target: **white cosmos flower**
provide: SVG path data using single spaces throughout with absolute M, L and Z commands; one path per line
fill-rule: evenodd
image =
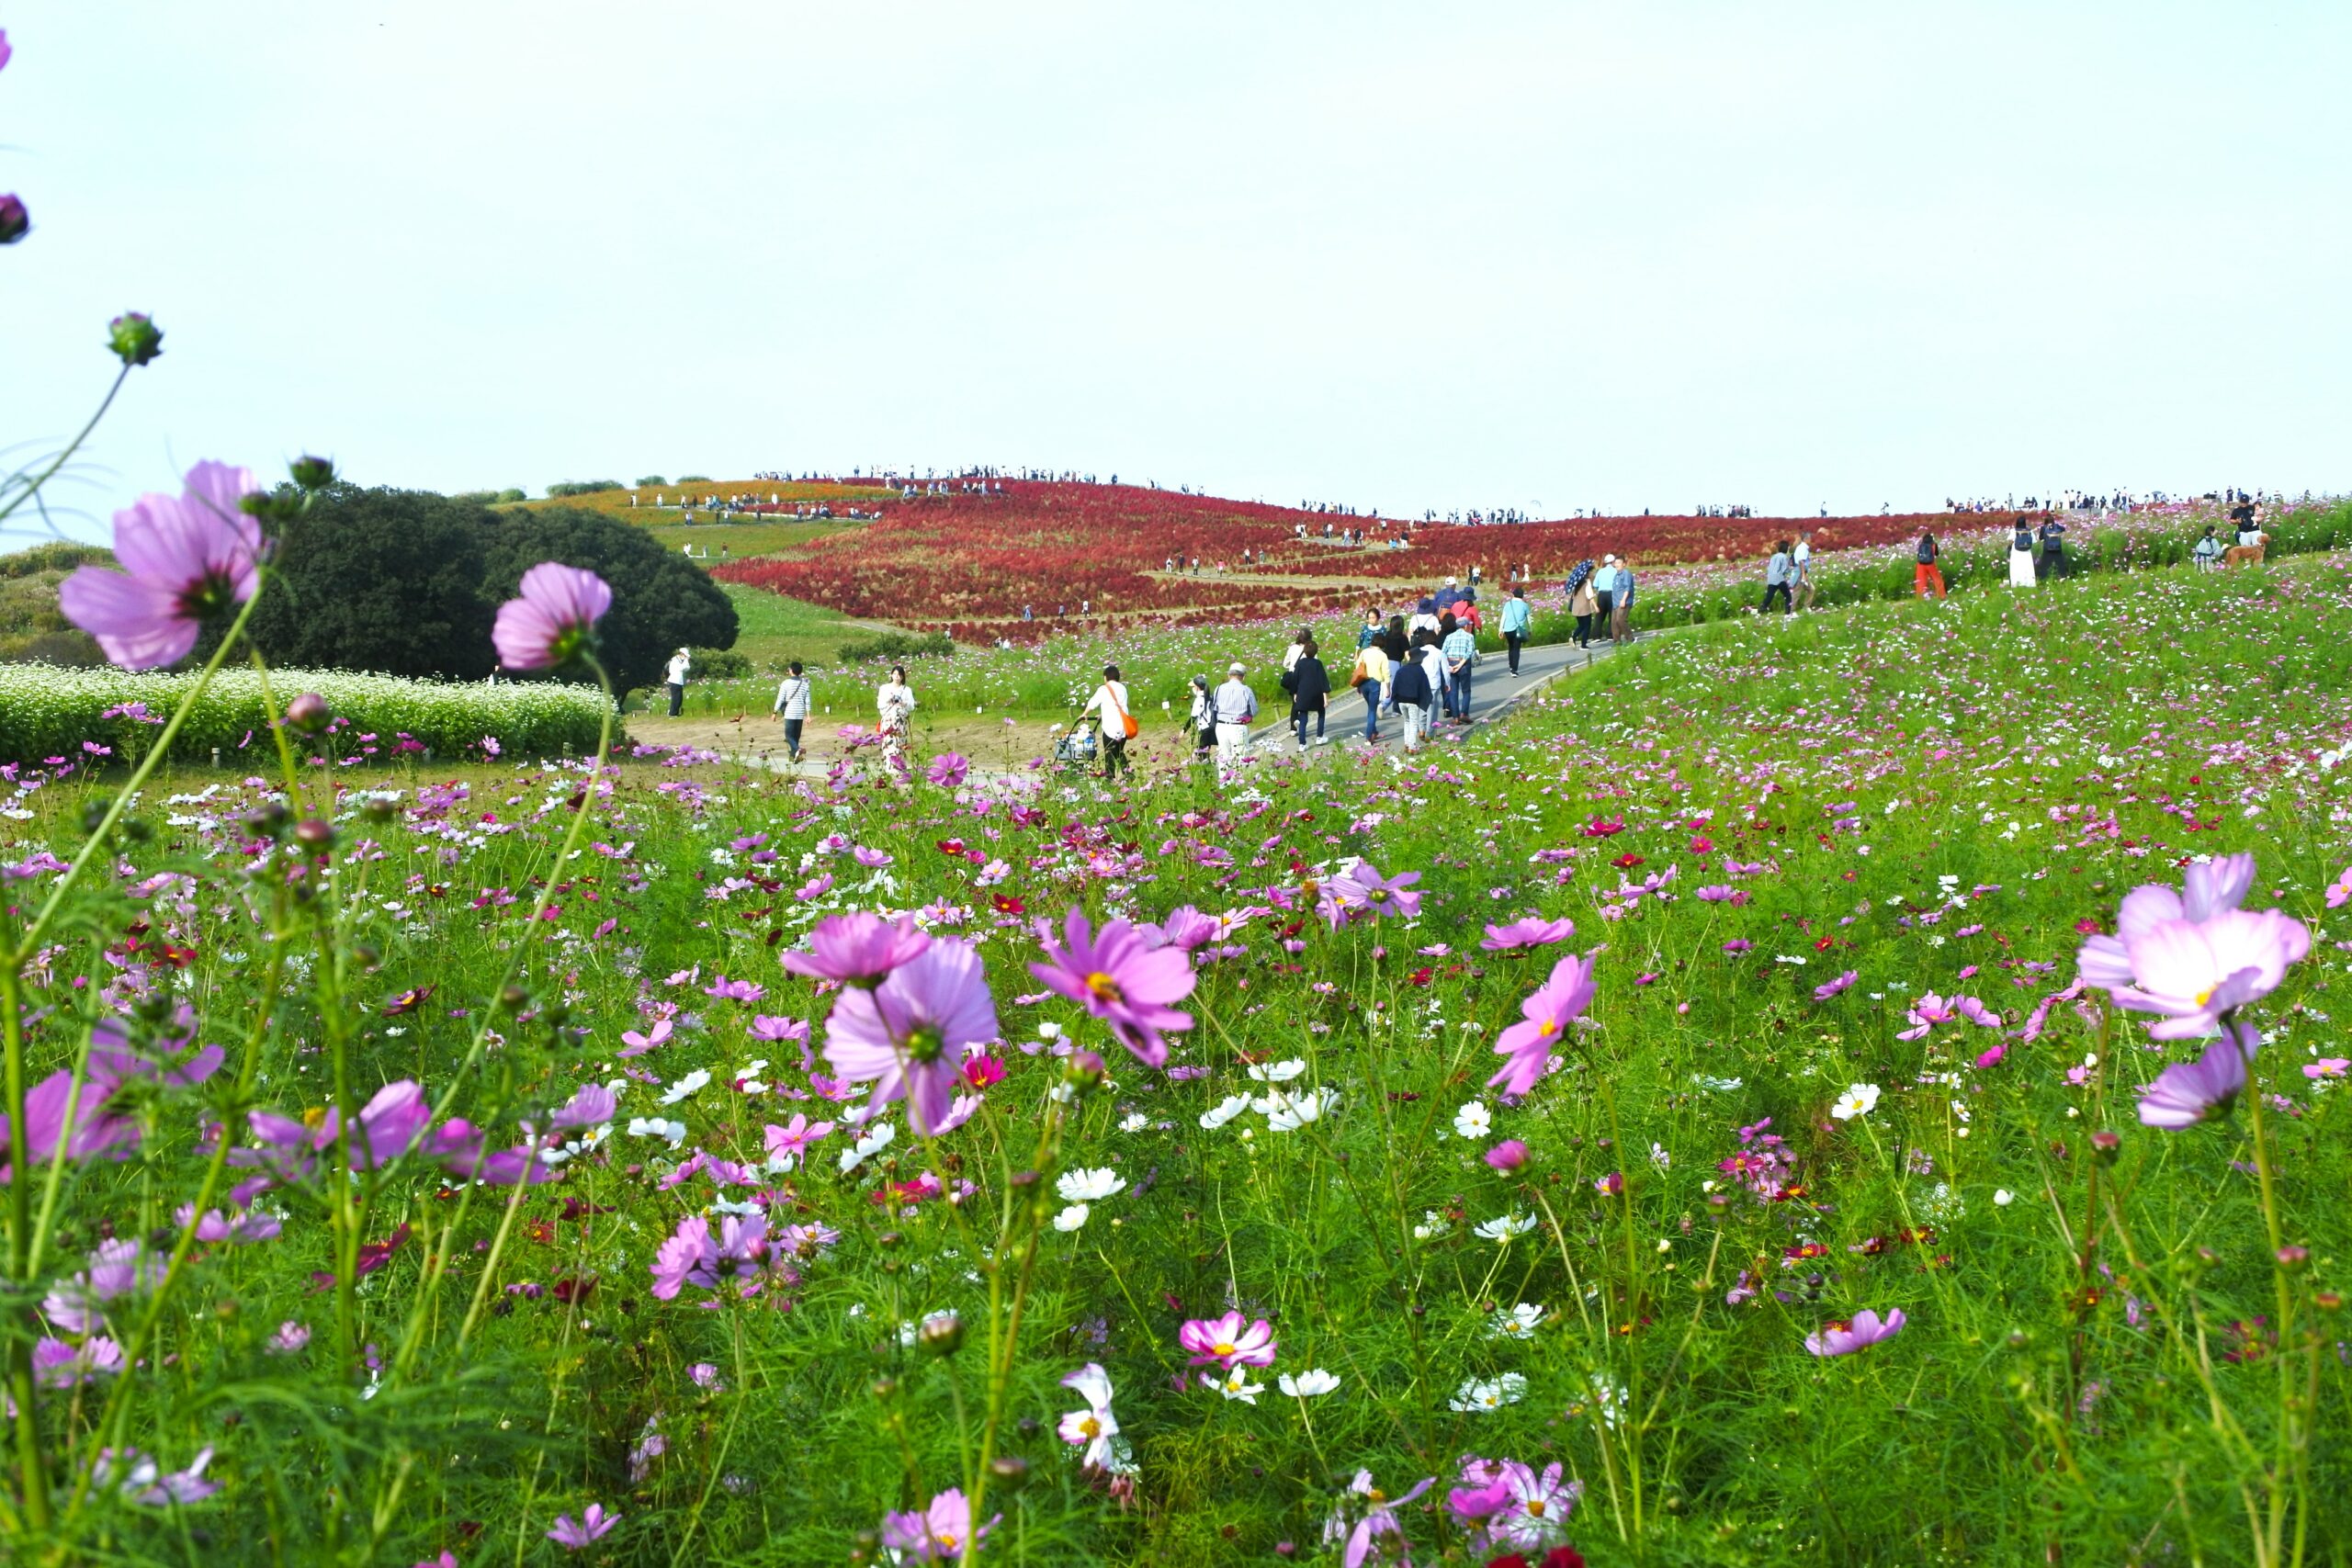
M 1057 1190 L 1065 1201 L 1072 1203 L 1086 1202 L 1106 1199 L 1124 1190 L 1127 1184 L 1125 1179 L 1107 1168 L 1072 1169 L 1064 1173 L 1057 1179 Z
M 711 1081 L 711 1075 L 705 1069 L 695 1069 L 677 1080 L 666 1089 L 660 1099 L 660 1104 L 673 1105 L 693 1095 Z
M 1064 1385 L 1074 1389 L 1086 1403 L 1087 1408 L 1063 1415 L 1057 1430 L 1064 1441 L 1081 1448 L 1081 1463 L 1108 1469 L 1120 1429 L 1111 1406 L 1114 1391 L 1110 1379 L 1099 1364 L 1091 1361 L 1061 1380 Z
M 1299 1077 L 1306 1071 L 1307 1064 L 1303 1059 L 1286 1059 L 1265 1065 L 1253 1065 L 1248 1067 L 1248 1075 L 1252 1080 L 1273 1083 L 1285 1082 Z
M 687 1130 L 683 1122 L 657 1118 L 631 1118 L 627 1130 L 632 1136 L 650 1136 L 664 1138 L 673 1149 L 678 1147 L 685 1138 Z
M 1476 1413 L 1491 1411 L 1519 1401 L 1524 1397 L 1528 1384 L 1524 1375 L 1515 1372 L 1507 1372 L 1493 1380 L 1468 1380 L 1450 1403 L 1450 1408 L 1459 1413 Z
M 1265 1384 L 1248 1382 L 1249 1368 L 1238 1365 L 1230 1370 L 1227 1378 L 1218 1383 L 1219 1390 L 1227 1400 L 1238 1400 L 1255 1405 L 1259 1393 L 1263 1392 Z
M 1491 1112 L 1480 1102 L 1476 1100 L 1464 1104 L 1456 1112 L 1453 1123 L 1455 1133 L 1464 1139 L 1482 1140 L 1490 1134 L 1493 1125 Z
M 1075 1233 L 1086 1224 L 1091 1214 L 1091 1206 L 1084 1202 L 1075 1202 L 1067 1206 L 1056 1215 L 1053 1223 L 1057 1230 L 1066 1233 Z
M 1544 1316 L 1544 1309 L 1538 1304 L 1520 1303 L 1507 1312 L 1497 1314 L 1489 1328 L 1489 1337 L 1522 1340 L 1532 1338 Z
M 1150 1124 L 1149 1118 L 1141 1112 L 1131 1112 L 1118 1123 L 1120 1131 L 1130 1134 L 1140 1132 Z
M 895 1137 L 895 1127 L 886 1122 L 875 1124 L 857 1139 L 854 1146 L 843 1151 L 840 1158 L 840 1169 L 844 1173 L 854 1169 L 870 1156 L 891 1143 Z
M 1831 1109 L 1833 1118 L 1843 1121 L 1868 1114 L 1878 1103 L 1882 1091 L 1879 1086 L 1867 1083 L 1855 1083 L 1840 1095 Z
M 1271 1131 L 1288 1131 L 1318 1121 L 1338 1103 L 1340 1097 L 1337 1091 L 1325 1088 L 1293 1096 L 1277 1092 L 1252 1102 L 1252 1107 L 1266 1115 Z
M 1475 1230 L 1475 1235 L 1499 1244 L 1507 1244 L 1517 1236 L 1526 1234 L 1535 1228 L 1536 1221 L 1531 1216 L 1525 1216 L 1516 1213 L 1508 1213 L 1480 1224 Z
M 1340 1384 L 1340 1378 L 1319 1368 L 1296 1374 L 1282 1373 L 1277 1380 L 1281 1392 L 1286 1395 L 1297 1398 L 1316 1397 L 1335 1391 Z
M 1996 1189 L 1994 1194 L 1994 1201 L 1996 1205 L 2005 1207 L 2010 1204 L 2014 1200 L 2015 1194 L 2007 1189 Z
M 1206 1130 L 1215 1130 L 1223 1126 L 1251 1107 L 1250 1097 L 1246 1095 L 1236 1095 L 1226 1098 L 1211 1111 L 1202 1113 L 1198 1119 L 1200 1125 Z

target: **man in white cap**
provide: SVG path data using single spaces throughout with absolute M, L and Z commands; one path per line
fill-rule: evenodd
M 1251 688 L 1242 680 L 1246 667 L 1237 660 L 1228 666 L 1227 680 L 1216 688 L 1212 698 L 1220 771 L 1229 771 L 1239 761 L 1247 747 L 1250 728 L 1258 714 L 1257 701 Z
M 1617 558 L 1612 554 L 1605 554 L 1601 565 L 1595 570 L 1590 583 L 1598 604 L 1597 626 L 1613 630 L 1612 615 L 1618 575 Z
M 1434 596 L 1434 607 L 1441 615 L 1448 609 L 1459 603 L 1463 596 L 1456 576 L 1450 575 L 1445 578 L 1444 583 Z
M 675 717 L 681 715 L 685 684 L 691 666 L 689 650 L 682 646 L 668 661 L 666 675 L 669 716 Z

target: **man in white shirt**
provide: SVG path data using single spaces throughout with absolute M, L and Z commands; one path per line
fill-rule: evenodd
M 1614 596 L 1618 571 L 1614 554 L 1605 554 L 1601 564 L 1593 573 L 1590 584 L 1598 607 L 1596 621 L 1598 627 L 1604 628 L 1602 636 L 1609 637 L 1613 626 Z
M 682 646 L 669 660 L 666 675 L 669 716 L 675 717 L 681 715 L 685 684 L 691 666 L 690 651 Z
M 1102 780 L 1109 783 L 1121 769 L 1132 773 L 1132 763 L 1124 756 L 1127 737 L 1126 724 L 1130 709 L 1128 693 L 1116 664 L 1104 667 L 1102 682 L 1081 712 L 1081 717 L 1099 713 L 1098 731 L 1103 765 Z
M 1253 690 L 1242 680 L 1246 666 L 1237 661 L 1228 666 L 1228 678 L 1212 694 L 1220 770 L 1229 772 L 1240 760 L 1247 748 L 1250 728 L 1259 712 Z
M 789 761 L 797 762 L 803 726 L 810 712 L 811 687 L 799 660 L 789 663 L 787 673 L 779 687 L 774 710 L 783 720 Z
M 1796 586 L 1794 610 L 1803 611 L 1811 608 L 1816 585 L 1810 569 L 1813 529 L 1801 527 L 1792 555 L 1792 569 Z

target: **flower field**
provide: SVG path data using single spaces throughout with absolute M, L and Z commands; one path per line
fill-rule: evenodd
M 267 1540 L 289 1562 L 1691 1563 L 2318 1562 L 2351 1536 L 2343 1291 L 2352 1134 L 2330 976 L 2351 944 L 2352 561 L 2324 553 L 2260 573 L 2095 572 L 2043 590 L 1710 625 L 1640 645 L 1440 752 L 1084 784 L 922 757 L 911 781 L 773 778 L 685 752 L 655 768 L 471 763 L 401 790 L 357 789 L 328 770 L 125 800 L 76 871 L 93 785 L 20 769 L 0 829 L 0 1005 L 25 1077 L 9 1200 L 12 1441 L 0 1528 L 62 1558 L 184 1561 Z M 560 621 L 501 626 L 534 659 L 571 631 Z
M 485 736 L 514 753 L 554 755 L 568 747 L 585 755 L 596 750 L 605 704 L 594 687 L 540 682 L 468 684 L 328 671 L 281 671 L 269 677 L 278 703 L 303 690 L 324 695 L 341 719 L 334 750 L 338 759 L 391 761 L 429 749 L 443 758 L 481 753 Z M 165 719 L 196 682 L 195 675 L 0 662 L 0 761 L 29 764 L 62 756 L 81 763 L 143 757 Z M 261 676 L 233 669 L 215 677 L 174 741 L 174 755 L 190 762 L 269 750 L 269 725 Z

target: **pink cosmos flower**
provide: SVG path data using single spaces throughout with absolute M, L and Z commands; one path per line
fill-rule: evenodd
M 1487 925 L 1480 948 L 1489 951 L 1511 951 L 1534 948 L 1568 940 L 1574 933 L 1573 920 L 1565 918 L 1555 920 L 1525 918 L 1507 925 Z
M 1900 1308 L 1891 1310 L 1883 1320 L 1873 1310 L 1865 1309 L 1856 1314 L 1849 1325 L 1830 1324 L 1804 1339 L 1805 1348 L 1815 1357 L 1828 1358 L 1851 1354 L 1890 1338 L 1902 1330 L 1907 1319 Z
M 570 1551 L 583 1551 L 611 1530 L 620 1517 L 617 1513 L 608 1513 L 598 1504 L 591 1503 L 583 1511 L 580 1519 L 575 1521 L 568 1515 L 560 1515 L 545 1537 Z
M 1487 1086 L 1516 1095 L 1525 1095 L 1549 1068 L 1553 1051 L 1569 1024 L 1583 1013 L 1595 993 L 1591 958 L 1569 954 L 1556 963 L 1545 983 L 1522 1002 L 1523 1020 L 1502 1030 L 1492 1050 L 1505 1058 L 1505 1065 L 1487 1080 Z
M 1183 951 L 1173 947 L 1148 948 L 1135 928 L 1123 919 L 1108 920 L 1099 933 L 1092 931 L 1082 909 L 1073 906 L 1065 920 L 1062 943 L 1057 945 L 1042 921 L 1039 934 L 1049 962 L 1029 965 L 1033 975 L 1056 993 L 1078 1002 L 1106 1023 L 1116 1037 L 1143 1063 L 1155 1068 L 1164 1064 L 1168 1051 L 1160 1032 L 1189 1030 L 1193 1018 L 1170 1006 L 1192 993 L 1197 978 Z
M 492 629 L 492 640 L 503 665 L 510 671 L 524 671 L 555 669 L 569 661 L 587 640 L 594 625 L 611 607 L 613 597 L 610 586 L 594 572 L 548 560 L 533 567 L 522 576 L 517 597 L 500 606 Z
M 686 1217 L 661 1247 L 650 1268 L 654 1277 L 651 1292 L 657 1299 L 673 1300 L 685 1284 L 714 1291 L 729 1278 L 757 1273 L 767 1252 L 764 1220 L 760 1216 L 723 1216 L 719 1235 L 713 1236 L 708 1220 L 698 1214 Z
M 1327 1543 L 1344 1540 L 1341 1561 L 1344 1568 L 1358 1568 L 1376 1552 L 1394 1553 L 1398 1562 L 1409 1561 L 1404 1551 L 1403 1531 L 1395 1511 L 1417 1500 L 1434 1484 L 1434 1478 L 1426 1478 L 1403 1495 L 1391 1499 L 1374 1483 L 1369 1470 L 1360 1470 L 1349 1487 L 1350 1495 L 1361 1500 L 1365 1512 L 1350 1528 L 1344 1512 L 1335 1514 L 1326 1524 L 1324 1538 Z M 1383 1540 L 1385 1537 L 1396 1537 L 1393 1547 Z
M 1465 1462 L 1463 1477 L 1471 1484 L 1448 1493 L 1448 1509 L 1466 1522 L 1475 1520 L 1490 1532 L 1492 1544 L 1535 1551 L 1560 1540 L 1582 1493 L 1582 1483 L 1564 1479 L 1565 1466 L 1556 1461 L 1539 1472 L 1522 1462 L 1507 1461 Z
M 1813 998 L 1817 1002 L 1826 1001 L 1840 994 L 1857 983 L 1859 978 L 1859 972 L 1850 970 L 1842 973 L 1828 982 L 1815 988 L 1813 993 Z
M 968 1500 L 958 1487 L 934 1495 L 925 1511 L 886 1513 L 882 1531 L 883 1545 L 916 1562 L 963 1562 L 977 1555 L 977 1547 L 1002 1516 L 997 1516 L 977 1529 L 973 1526 Z
M 1183 905 L 1171 909 L 1164 920 L 1157 924 L 1144 923 L 1136 926 L 1137 934 L 1148 948 L 1174 947 L 1190 954 L 1216 941 L 1220 931 L 1219 921 L 1191 905 Z
M 1408 872 L 1385 878 L 1367 861 L 1359 861 L 1352 869 L 1333 880 L 1325 890 L 1320 911 L 1335 930 L 1359 912 L 1375 918 L 1393 913 L 1407 919 L 1419 914 L 1421 895 L 1411 890 L 1411 885 L 1419 880 L 1419 873 Z
M 142 670 L 174 663 L 193 650 L 205 618 L 250 599 L 257 587 L 263 541 L 257 522 L 242 509 L 243 497 L 259 489 L 251 472 L 207 460 L 188 470 L 180 498 L 149 493 L 115 517 L 115 553 L 125 571 L 82 566 L 60 586 L 60 605 L 66 617 L 96 638 L 109 659 L 127 669 Z
M 895 969 L 922 954 L 933 941 L 908 918 L 890 922 L 868 912 L 831 916 L 819 922 L 811 934 L 811 953 L 788 952 L 782 957 L 783 967 L 795 974 L 855 987 L 872 987 Z
M 2337 909 L 2352 900 L 2352 866 L 2347 866 L 2325 890 L 2325 908 Z
M 1528 1165 L 1531 1156 L 1528 1147 L 1521 1140 L 1507 1139 L 1487 1151 L 1483 1157 L 1491 1168 L 1505 1174 L 1515 1172 Z
M 810 1145 L 830 1134 L 836 1125 L 831 1121 L 810 1122 L 805 1114 L 796 1113 L 789 1125 L 765 1124 L 764 1140 L 769 1162 L 774 1168 L 787 1172 L 804 1159 Z
M 580 1089 L 570 1101 L 554 1112 L 549 1122 L 551 1132 L 561 1132 L 613 1122 L 617 1112 L 617 1100 L 612 1090 L 602 1085 L 591 1083 Z
M 2259 1046 L 2259 1032 L 2247 1025 L 2235 1025 L 2223 1031 L 2222 1037 L 2206 1047 L 2197 1062 L 2168 1065 L 2144 1090 L 2137 1107 L 2143 1124 L 2171 1130 L 2182 1129 L 2225 1113 L 2245 1086 L 2247 1066 Z
M 1244 1330 L 1242 1314 L 1232 1310 L 1217 1319 L 1188 1320 L 1179 1330 L 1180 1346 L 1192 1353 L 1190 1365 L 1216 1364 L 1230 1369 L 1245 1366 L 1265 1367 L 1273 1363 L 1278 1344 L 1269 1323 L 1260 1318 Z
M 927 770 L 927 776 L 933 784 L 944 789 L 954 790 L 964 782 L 969 772 L 969 761 L 957 752 L 942 752 L 933 758 Z
M 2352 1058 L 2324 1057 L 2305 1065 L 2301 1069 L 2304 1076 L 2312 1080 L 2345 1077 L 2347 1068 L 2352 1068 Z
M 1057 1433 L 1065 1442 L 1080 1448 L 1081 1464 L 1107 1470 L 1115 1457 L 1114 1443 L 1120 1429 L 1111 1408 L 1114 1389 L 1106 1371 L 1096 1362 L 1089 1362 L 1060 1379 L 1062 1385 L 1073 1389 L 1086 1403 L 1086 1408 L 1061 1416 Z
M 826 1025 L 825 1058 L 844 1082 L 875 1082 L 870 1111 L 901 1097 L 908 1102 L 911 1129 L 921 1135 L 943 1131 L 960 1084 L 966 1055 L 1001 1037 L 993 1003 L 977 951 L 969 943 L 951 939 L 933 942 L 870 990 L 853 987 L 842 992 Z
M 189 1505 L 205 1500 L 220 1490 L 220 1483 L 205 1479 L 203 1473 L 214 1451 L 209 1446 L 199 1450 L 187 1471 L 162 1473 L 159 1462 L 137 1450 L 103 1450 L 92 1472 L 92 1484 L 102 1489 L 118 1489 L 126 1499 L 141 1506 L 154 1507 Z
M 2282 982 L 2287 967 L 2309 955 L 2310 932 L 2303 924 L 2279 910 L 2246 911 L 2238 907 L 2252 884 L 2256 865 L 2251 854 L 2239 854 L 2188 867 L 2181 891 L 2154 884 L 2136 888 L 2120 905 L 2117 935 L 2092 934 L 2083 944 L 2078 961 L 2083 978 L 2108 991 L 2116 1005 L 2128 1010 L 2159 1014 L 2149 1033 L 2156 1039 L 2195 1038 L 2217 1033 L 2225 1014 L 2268 994 Z

